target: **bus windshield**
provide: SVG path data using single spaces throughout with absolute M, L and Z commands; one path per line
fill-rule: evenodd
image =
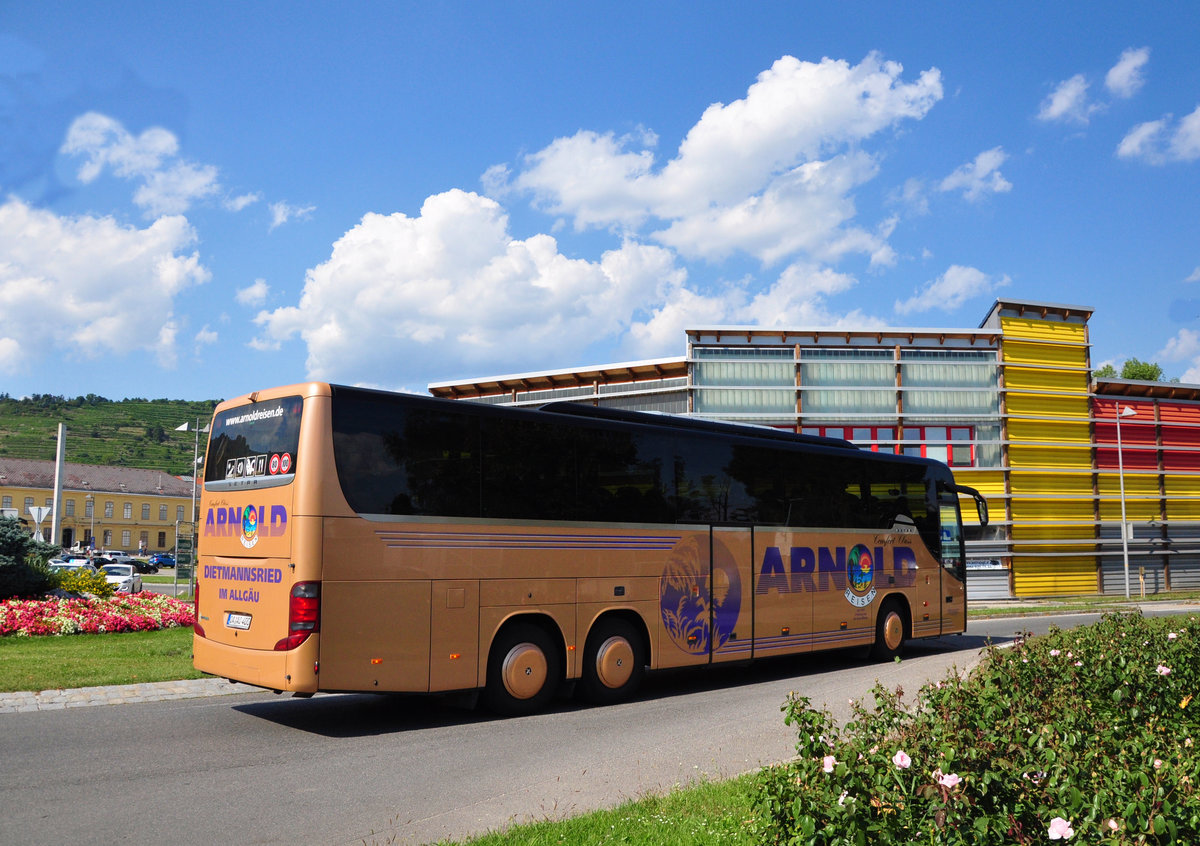
M 269 487 L 291 483 L 296 472 L 302 404 L 302 397 L 292 396 L 240 407 L 218 413 L 213 421 L 205 474 L 205 487 L 211 490 L 227 490 Z

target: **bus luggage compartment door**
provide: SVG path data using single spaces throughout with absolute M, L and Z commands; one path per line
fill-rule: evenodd
M 755 528 L 754 541 L 756 559 L 753 586 L 753 654 L 757 657 L 812 651 L 813 646 L 814 604 L 817 587 L 811 536 L 797 533 L 785 528 Z
M 320 688 L 324 690 L 359 691 L 427 692 L 429 688 L 431 583 L 427 580 L 417 581 L 324 581 L 322 585 L 321 659 Z

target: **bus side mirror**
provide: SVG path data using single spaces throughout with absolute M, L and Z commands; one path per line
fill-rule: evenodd
M 954 492 L 968 495 L 972 497 L 975 503 L 981 527 L 988 525 L 988 508 L 986 500 L 977 490 L 968 486 L 955 484 L 947 484 L 946 489 Z

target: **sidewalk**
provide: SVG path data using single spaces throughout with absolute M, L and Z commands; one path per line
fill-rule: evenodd
M 49 690 L 38 692 L 18 692 L 0 693 L 0 714 L 37 711 L 59 710 L 68 708 L 194 698 L 260 691 L 257 687 L 229 682 L 219 678 L 169 681 L 128 685 L 118 685 Z

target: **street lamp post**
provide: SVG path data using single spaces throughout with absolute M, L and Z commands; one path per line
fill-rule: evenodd
M 176 427 L 176 431 L 188 431 L 191 427 L 194 432 L 194 451 L 192 469 L 192 503 L 189 517 L 194 525 L 197 518 L 196 509 L 196 497 L 198 486 L 198 467 L 200 460 L 198 452 L 199 440 L 199 435 L 210 430 L 208 425 L 200 427 L 200 418 L 196 418 L 195 426 L 193 427 L 188 422 Z
M 1115 417 L 1116 424 L 1118 455 L 1118 469 L 1121 513 L 1121 533 L 1124 574 L 1125 598 L 1130 599 L 1129 564 L 1125 491 L 1123 473 L 1123 451 L 1120 430 L 1120 421 L 1122 417 L 1136 416 L 1136 410 L 1129 406 L 1121 407 L 1118 401 Z
M 94 498 L 93 494 L 89 493 L 85 495 L 85 499 L 88 503 L 88 509 L 91 520 L 91 525 L 89 534 L 90 538 L 90 548 L 94 549 L 96 545 L 95 541 L 94 526 L 95 528 L 94 505 Z

